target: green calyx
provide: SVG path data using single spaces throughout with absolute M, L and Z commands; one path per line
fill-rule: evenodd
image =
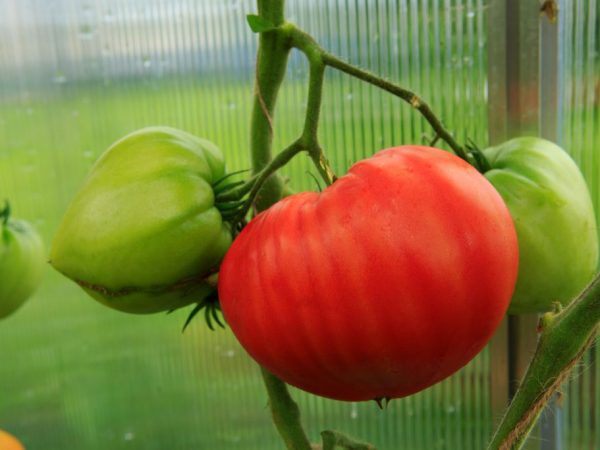
M 220 150 L 212 143 L 180 130 L 166 127 L 150 127 L 131 133 L 111 146 L 99 159 L 67 210 L 55 236 L 50 255 L 50 262 L 59 271 L 76 282 L 95 299 L 112 308 L 131 313 L 149 313 L 178 308 L 205 299 L 214 290 L 206 278 L 217 271 L 220 263 L 232 240 L 230 227 L 216 206 L 213 185 L 225 176 L 224 158 Z

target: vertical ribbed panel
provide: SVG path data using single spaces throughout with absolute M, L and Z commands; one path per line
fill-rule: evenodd
M 600 225 L 600 116 L 599 112 L 600 96 L 600 9 L 597 0 L 575 0 L 571 2 L 564 2 L 565 7 L 561 9 L 559 19 L 561 38 L 561 56 L 563 60 L 563 75 L 565 88 L 562 92 L 564 108 L 563 119 L 565 147 L 578 163 L 588 183 L 596 211 L 596 220 Z M 564 447 L 569 450 L 600 449 L 600 349 L 597 343 L 585 355 L 580 364 L 574 369 L 569 381 L 564 390 L 565 395 L 563 399 L 565 418 Z
M 249 167 L 248 142 L 256 37 L 247 29 L 245 15 L 256 10 L 252 0 L 211 1 L 207 0 L 0 0 L 0 199 L 10 197 L 16 215 L 35 221 L 49 243 L 61 215 L 92 163 L 111 142 L 137 128 L 158 123 L 182 128 L 215 141 L 224 151 L 231 170 Z M 228 331 L 209 332 L 198 319 L 183 336 L 179 331 L 188 311 L 136 318 L 101 307 L 49 269 L 43 287 L 26 307 L 0 325 L 0 426 L 20 436 L 28 448 L 188 450 L 193 448 L 263 450 L 282 448 L 266 410 L 266 397 L 256 366 L 248 359 Z M 487 134 L 485 20 L 487 0 L 308 0 L 288 2 L 288 17 L 314 35 L 325 48 L 340 57 L 410 88 L 426 100 L 462 143 L 469 137 L 484 147 Z M 487 349 L 458 375 L 413 397 L 394 401 L 382 412 L 374 405 L 328 401 L 293 390 L 313 441 L 324 428 L 340 429 L 375 443 L 380 450 L 482 449 L 490 432 L 489 367 Z M 385 147 L 431 141 L 432 130 L 408 104 L 328 68 L 319 138 L 336 172 L 341 175 L 352 163 Z M 306 105 L 307 63 L 301 54 L 293 52 L 275 116 L 275 152 L 290 144 L 301 132 Z M 305 155 L 299 155 L 285 171 L 294 190 L 318 188 L 307 172 L 316 173 Z M 590 104 L 579 88 L 589 82 L 584 67 L 574 74 L 568 93 L 577 105 Z M 574 118 L 570 123 L 575 140 L 592 134 Z M 589 112 L 584 117 L 598 130 L 598 114 Z M 597 187 L 596 171 L 589 169 L 585 174 Z M 579 62 L 587 46 L 572 53 Z M 598 158 L 587 152 L 577 158 Z

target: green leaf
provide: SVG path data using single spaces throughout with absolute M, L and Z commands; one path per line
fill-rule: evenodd
M 247 21 L 250 27 L 253 32 L 258 33 L 269 31 L 277 27 L 270 21 L 258 15 L 249 14 L 247 17 Z

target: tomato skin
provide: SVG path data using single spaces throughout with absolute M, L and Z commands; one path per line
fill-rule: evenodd
M 388 149 L 358 163 L 322 193 L 301 193 L 287 197 L 252 220 L 234 241 L 221 266 L 219 277 L 219 297 L 226 320 L 242 345 L 257 362 L 288 383 L 323 397 L 351 401 L 401 397 L 417 392 L 449 376 L 473 358 L 487 342 L 504 315 L 514 288 L 518 262 L 518 252 L 515 230 L 506 206 L 494 188 L 471 166 L 448 152 L 426 147 L 406 146 Z
M 514 295 L 508 312 L 516 314 L 549 311 L 556 300 L 566 305 L 587 285 L 597 270 L 598 256 L 598 244 L 597 229 L 592 202 L 584 179 L 577 166 L 564 150 L 552 142 L 536 137 L 519 137 L 483 151 L 492 168 L 484 174 L 503 197 L 513 217 L 518 236 L 520 251 L 520 268 Z
M 94 298 L 109 307 L 129 313 L 151 313 L 180 307 L 203 299 L 213 288 L 203 279 L 217 268 L 232 239 L 229 227 L 216 207 L 212 185 L 225 175 L 223 155 L 215 145 L 183 131 L 166 127 L 149 127 L 132 133 L 112 145 L 98 160 L 65 214 L 54 239 L 50 256 L 52 266 L 75 281 Z
M 8 219 L 6 224 L 0 223 L 0 319 L 9 316 L 22 306 L 27 299 L 32 295 L 41 282 L 45 261 L 45 252 L 43 242 L 39 234 L 28 222 L 21 220 Z

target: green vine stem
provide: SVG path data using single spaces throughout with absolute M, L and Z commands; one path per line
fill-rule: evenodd
M 288 450 L 311 450 L 311 445 L 302 427 L 300 420 L 300 411 L 298 406 L 290 395 L 286 384 L 278 378 L 265 369 L 261 368 L 263 378 L 269 397 L 269 407 L 270 405 L 273 420 Z
M 310 65 L 308 98 L 304 129 L 301 136 L 274 159 L 271 159 L 272 125 L 272 108 L 277 94 L 268 89 L 264 94 L 265 86 L 274 85 L 263 72 L 264 68 L 263 59 L 266 59 L 267 51 L 263 52 L 260 43 L 257 70 L 257 80 L 266 80 L 258 84 L 255 90 L 257 100 L 254 105 L 252 127 L 252 143 L 253 165 L 255 176 L 238 188 L 221 193 L 216 200 L 220 202 L 237 200 L 249 193 L 249 199 L 239 213 L 237 219 L 243 218 L 257 197 L 279 193 L 280 184 L 271 176 L 294 156 L 301 151 L 307 151 L 320 174 L 327 184 L 332 184 L 336 178 L 319 144 L 317 136 L 325 68 L 330 66 L 378 87 L 404 100 L 421 113 L 436 133 L 432 145 L 439 139 L 444 140 L 458 156 L 472 164 L 476 163 L 443 125 L 425 101 L 411 91 L 366 71 L 353 66 L 326 52 L 310 35 L 289 22 L 276 22 L 269 17 L 265 17 L 278 26 L 261 34 L 261 43 L 264 38 L 277 39 L 287 61 L 287 53 L 292 48 L 296 48 L 306 55 Z M 269 181 L 275 184 L 272 188 L 261 189 L 262 184 Z M 271 196 L 262 200 L 267 206 L 273 203 Z M 284 71 L 279 73 L 278 87 L 283 77 Z M 269 149 L 255 154 L 256 148 Z M 257 203 L 258 210 L 262 210 L 261 203 Z M 275 95 L 272 100 L 267 94 Z M 277 18 L 283 20 L 282 15 Z
M 285 75 L 290 47 L 280 33 L 269 31 L 260 34 L 257 57 L 254 99 L 251 122 L 251 159 L 254 173 L 259 173 L 272 161 L 273 117 L 278 91 Z M 261 372 L 269 397 L 269 404 L 274 422 L 286 445 L 288 450 L 311 450 L 310 443 L 300 423 L 298 406 L 291 400 L 286 384 L 262 368 Z M 275 176 L 269 176 L 261 187 L 255 205 L 258 210 L 266 209 L 281 198 L 283 187 L 281 180 Z M 284 23 L 284 0 L 258 0 L 258 12 L 261 17 L 276 26 Z
M 516 450 L 521 448 L 527 436 L 540 414 L 544 406 L 568 376 L 571 370 L 594 339 L 600 316 L 600 274 L 598 274 L 586 289 L 566 308 L 556 313 L 546 313 L 540 320 L 539 329 L 540 335 L 536 351 L 520 386 L 488 446 L 488 450 Z
M 253 172 L 258 173 L 272 160 L 273 122 L 274 110 L 280 86 L 285 75 L 290 48 L 280 34 L 274 31 L 260 33 L 256 65 L 256 74 L 253 106 L 251 119 L 250 142 L 251 159 Z M 280 199 L 283 186 L 281 179 L 276 176 L 271 176 L 264 183 L 256 198 L 255 205 L 259 211 L 267 208 Z M 284 20 L 284 0 L 258 0 L 258 9 L 259 15 L 276 26 L 283 24 Z
M 471 163 L 466 150 L 454 139 L 452 135 L 443 125 L 426 102 L 413 92 L 372 73 L 352 65 L 327 52 L 308 34 L 293 24 L 287 22 L 278 30 L 291 40 L 293 46 L 305 53 L 310 60 L 317 54 L 324 65 L 329 66 L 384 90 L 404 100 L 421 113 L 436 133 L 436 138 L 442 138 L 458 156 Z
M 323 56 L 325 63 L 330 66 L 380 88 L 400 98 L 408 103 L 414 108 L 419 111 L 428 122 L 435 132 L 437 137 L 445 141 L 458 156 L 466 161 L 471 162 L 465 149 L 459 144 L 458 144 L 449 131 L 448 132 L 426 102 L 416 94 L 389 81 L 379 77 L 369 72 L 353 66 L 342 61 L 331 54 L 325 53 Z

